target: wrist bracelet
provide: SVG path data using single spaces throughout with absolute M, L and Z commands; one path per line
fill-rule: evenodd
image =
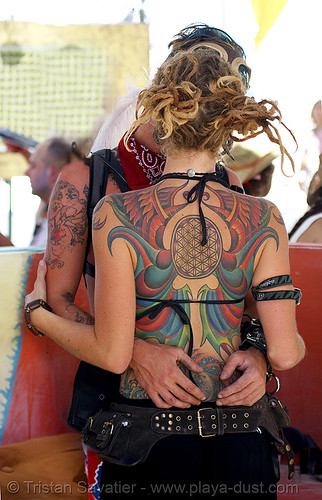
M 27 327 L 32 334 L 36 336 L 44 336 L 44 334 L 35 327 L 32 325 L 30 315 L 31 311 L 37 309 L 38 307 L 42 307 L 48 311 L 53 312 L 52 308 L 42 299 L 37 299 L 33 301 L 32 301 L 25 305 L 24 310 L 24 320 Z
M 254 347 L 260 351 L 264 355 L 267 365 L 266 383 L 267 381 L 268 383 L 272 376 L 272 368 L 267 357 L 267 346 L 263 328 L 259 319 L 254 319 L 250 318 L 250 321 L 243 322 L 241 329 L 241 338 L 242 342 L 238 349 L 244 351 L 252 347 Z
M 242 342 L 238 349 L 242 350 L 246 350 L 251 347 L 255 347 L 259 350 L 264 354 L 265 358 L 267 358 L 267 346 L 265 337 L 262 325 L 259 319 L 254 319 L 250 318 L 250 320 L 243 323 L 241 327 L 241 338 Z

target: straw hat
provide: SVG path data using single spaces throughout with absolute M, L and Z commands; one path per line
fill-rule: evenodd
M 266 168 L 279 156 L 279 152 L 276 150 L 270 151 L 265 154 L 263 154 L 264 149 L 259 146 L 258 142 L 254 143 L 252 139 L 243 144 L 248 144 L 246 145 L 234 144 L 231 150 L 234 160 L 226 156 L 225 158 L 225 162 L 227 166 L 237 173 L 240 178 L 242 183 L 244 184 L 251 180 L 257 174 L 261 172 Z

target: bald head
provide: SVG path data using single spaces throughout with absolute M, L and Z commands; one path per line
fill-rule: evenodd
M 65 140 L 58 138 L 52 138 L 38 145 L 37 146 L 29 159 L 29 167 L 26 172 L 30 179 L 33 194 L 37 195 L 48 204 L 51 193 L 61 169 L 72 160 L 72 154 L 71 145 Z

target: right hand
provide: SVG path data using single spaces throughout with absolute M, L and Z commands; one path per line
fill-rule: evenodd
M 266 376 L 267 364 L 263 354 L 256 347 L 252 347 L 245 351 L 234 351 L 229 357 L 224 367 L 220 378 L 227 381 L 233 374 L 237 370 L 243 373 L 237 380 L 218 393 L 217 406 L 228 405 L 226 406 L 240 405 L 251 406 L 261 398 L 265 394 L 266 388 Z
M 146 341 L 137 338 L 134 343 L 133 355 L 130 366 L 133 370 L 134 376 L 158 408 L 169 408 L 173 406 L 181 408 L 188 408 L 192 405 L 198 405 L 205 397 L 204 393 L 187 377 L 183 374 L 178 365 L 180 363 L 190 370 L 199 373 L 204 370 L 188 356 L 181 348 L 162 344 L 157 344 Z

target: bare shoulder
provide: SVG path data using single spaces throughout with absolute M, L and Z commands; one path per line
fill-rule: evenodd
M 93 213 L 93 217 L 92 224 L 93 231 L 97 231 L 105 227 L 107 221 L 110 221 L 113 211 L 111 207 L 113 196 L 109 195 L 105 195 L 95 206 Z
M 268 210 L 272 211 L 271 212 L 271 223 L 274 225 L 278 224 L 276 225 L 283 227 L 286 231 L 284 220 L 282 215 L 278 207 L 272 202 L 264 198 L 261 198 L 266 205 Z
M 300 243 L 310 243 L 321 244 L 322 242 L 322 215 L 321 213 L 321 217 L 313 222 L 305 232 L 301 235 L 297 241 Z
M 262 211 L 269 215 L 271 223 L 276 223 L 283 226 L 285 225 L 282 214 L 278 208 L 274 203 L 269 200 L 265 198 L 246 194 L 236 194 L 236 196 L 246 197 L 249 202 L 254 208 L 256 210 L 255 206 L 260 206 Z
M 59 179 L 69 182 L 74 185 L 78 185 L 83 183 L 87 185 L 89 184 L 89 167 L 80 160 L 66 165 L 63 167 L 60 173 Z
M 73 206 L 77 209 L 77 205 L 81 205 L 83 207 L 87 202 L 89 179 L 89 168 L 81 161 L 77 161 L 65 166 L 60 173 L 53 191 L 50 202 L 51 215 L 54 208 L 57 204 L 70 207 Z

